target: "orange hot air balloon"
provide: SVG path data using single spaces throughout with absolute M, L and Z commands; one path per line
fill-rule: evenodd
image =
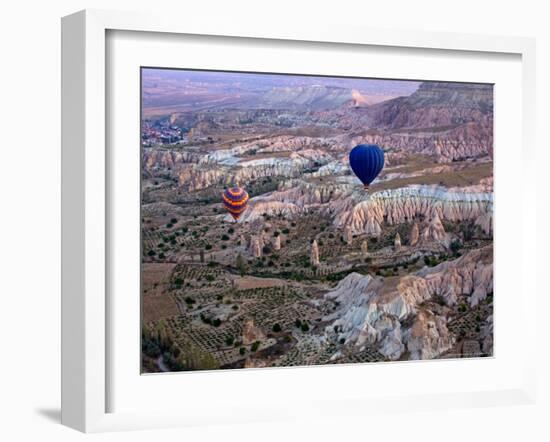
M 224 205 L 226 209 L 236 221 L 242 214 L 246 210 L 249 198 L 248 193 L 243 189 L 239 187 L 227 188 L 222 195 Z

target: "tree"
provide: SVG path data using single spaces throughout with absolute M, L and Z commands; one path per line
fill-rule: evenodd
M 275 323 L 272 328 L 273 332 L 279 333 L 282 329 L 280 324 L 279 323 Z
M 458 252 L 461 246 L 461 245 L 460 241 L 455 240 L 451 242 L 450 247 L 450 248 L 454 255 L 455 254 Z
M 260 345 L 260 341 L 255 341 L 251 346 L 251 350 L 252 352 L 256 352 L 258 349 Z
M 306 332 L 309 331 L 309 326 L 306 321 L 302 322 L 301 327 L 302 332 Z
M 236 266 L 239 272 L 241 277 L 245 274 L 247 269 L 246 264 L 246 262 L 243 256 L 239 253 L 236 259 Z
M 204 352 L 194 345 L 189 342 L 184 344 L 182 353 L 179 359 L 182 366 L 179 370 L 185 369 L 186 370 L 195 370 L 214 369 L 220 366 L 214 357 L 210 353 Z
M 240 347 L 239 352 L 239 353 L 241 356 L 245 354 L 246 352 L 246 348 L 244 347 Z

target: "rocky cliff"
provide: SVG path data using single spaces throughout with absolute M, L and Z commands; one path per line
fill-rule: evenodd
M 305 150 L 300 152 L 293 152 L 288 157 L 276 158 L 253 159 L 236 163 L 230 170 L 223 166 L 208 164 L 183 164 L 179 167 L 178 177 L 179 186 L 187 188 L 191 192 L 205 189 L 214 185 L 244 185 L 260 178 L 282 176 L 290 178 L 300 176 L 305 170 L 313 168 L 333 160 L 329 154 L 310 150 Z M 224 161 L 229 161 L 226 157 Z
M 493 291 L 493 250 L 492 245 L 483 248 L 474 250 L 455 260 L 444 262 L 434 267 L 426 267 L 417 273 L 416 277 L 421 278 L 428 292 L 432 294 L 436 294 L 442 297 L 448 305 L 452 305 L 456 303 L 459 295 L 468 295 L 470 305 L 475 306 L 489 294 Z
M 394 360 L 399 358 L 405 351 L 409 351 L 411 359 L 428 359 L 436 357 L 452 347 L 455 338 L 448 330 L 445 316 L 437 315 L 422 306 L 423 302 L 438 296 L 442 297 L 448 305 L 454 305 L 459 295 L 466 295 L 473 307 L 492 290 L 492 263 L 493 259 L 492 246 L 470 252 L 454 261 L 449 261 L 432 268 L 427 267 L 414 274 L 401 277 L 393 281 L 352 273 L 342 280 L 335 289 L 325 295 L 327 299 L 337 301 L 337 310 L 323 319 L 331 323 L 325 329 L 325 337 L 330 340 L 360 347 L 367 345 L 374 346 L 387 357 Z
M 407 97 L 400 97 L 373 106 L 373 123 L 375 127 L 404 128 L 421 128 L 446 126 L 483 121 L 493 117 L 493 86 L 488 84 L 449 83 L 429 82 L 423 82 L 414 93 Z
M 351 235 L 365 233 L 371 236 L 380 236 L 383 224 L 392 225 L 411 222 L 420 216 L 429 222 L 429 229 L 422 232 L 422 238 L 426 240 L 448 241 L 440 220 L 453 222 L 471 220 L 487 234 L 492 233 L 493 199 L 492 192 L 471 192 L 457 188 L 450 189 L 437 186 L 428 186 L 414 185 L 404 188 L 386 190 L 370 194 L 356 190 L 356 186 L 344 183 L 331 183 L 316 185 L 298 180 L 292 180 L 282 184 L 279 190 L 251 199 L 249 208 L 242 217 L 243 222 L 249 222 L 260 218 L 264 213 L 270 215 L 281 215 L 289 217 L 318 210 L 332 217 L 335 226 L 349 231 Z
M 192 152 L 172 149 L 148 148 L 144 148 L 142 151 L 142 160 L 143 170 L 150 172 L 154 170 L 171 169 L 176 169 L 182 165 L 188 163 L 199 163 L 201 156 Z
M 353 137 L 348 145 L 365 144 L 376 144 L 395 151 L 423 154 L 433 156 L 441 163 L 445 163 L 466 158 L 477 158 L 487 156 L 492 157 L 493 149 L 492 120 L 484 120 L 466 123 L 459 126 L 451 126 L 441 129 L 435 130 L 428 128 L 418 129 L 413 132 L 408 131 L 394 132 L 382 132 Z
M 436 212 L 432 218 L 428 220 L 428 223 L 422 234 L 420 238 L 422 243 L 438 242 L 446 246 L 449 246 L 450 239 L 443 226 L 440 219 L 438 214 Z
M 354 233 L 366 233 L 373 236 L 380 236 L 383 222 L 391 225 L 410 222 L 421 216 L 429 220 L 438 220 L 458 221 L 471 220 L 488 234 L 492 231 L 493 198 L 492 193 L 484 193 L 464 192 L 457 189 L 449 189 L 437 186 L 424 186 L 414 185 L 404 188 L 386 190 L 369 195 L 354 193 L 352 197 L 329 204 L 330 210 L 336 214 L 334 222 L 338 227 L 350 226 Z M 440 230 L 439 221 L 426 235 L 435 239 L 441 240 L 444 232 Z
M 318 184 L 310 183 L 299 179 L 292 179 L 282 183 L 277 191 L 271 192 L 251 199 L 249 203 L 249 207 L 241 218 L 243 222 L 250 222 L 261 218 L 264 213 L 270 215 L 282 215 L 286 217 L 290 217 L 308 212 L 314 210 L 328 210 L 328 203 L 346 197 L 352 189 L 353 185 L 336 183 Z

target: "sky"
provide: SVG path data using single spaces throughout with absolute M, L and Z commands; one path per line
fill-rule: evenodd
M 142 101 L 144 108 L 180 105 L 196 106 L 200 108 L 201 104 L 209 103 L 209 105 L 223 97 L 234 106 L 238 106 L 239 102 L 251 103 L 270 92 L 279 91 L 283 93 L 300 88 L 308 89 L 316 86 L 338 88 L 357 91 L 363 95 L 383 99 L 409 95 L 417 89 L 421 82 L 405 80 L 391 80 L 298 75 L 212 71 L 173 69 L 142 68 Z
M 420 82 L 409 80 L 391 80 L 360 78 L 352 78 L 279 74 L 249 73 L 238 72 L 204 71 L 168 69 L 144 68 L 142 72 L 144 85 L 161 82 L 174 83 L 189 83 L 222 84 L 230 88 L 260 91 L 277 87 L 294 87 L 320 85 L 355 89 L 368 94 L 394 94 L 409 95 L 417 89 Z

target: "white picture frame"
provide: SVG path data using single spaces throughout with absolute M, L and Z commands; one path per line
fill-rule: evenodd
M 62 424 L 87 432 L 193 425 L 206 425 L 213 421 L 224 422 L 223 414 L 213 406 L 209 414 L 198 406 L 195 413 L 176 407 L 161 410 L 111 411 L 109 404 L 111 355 L 108 333 L 111 315 L 107 289 L 109 284 L 108 245 L 111 240 L 109 227 L 109 184 L 106 121 L 109 116 L 107 95 L 109 91 L 106 77 L 108 32 L 154 32 L 163 35 L 227 37 L 291 42 L 332 43 L 340 45 L 411 49 L 420 48 L 442 51 L 464 51 L 477 54 L 510 54 L 521 57 L 521 154 L 523 161 L 521 187 L 516 188 L 524 208 L 520 214 L 521 276 L 527 273 L 526 256 L 534 256 L 536 193 L 526 191 L 534 177 L 535 44 L 534 39 L 409 31 L 389 31 L 350 26 L 317 27 L 313 24 L 296 27 L 279 23 L 219 22 L 208 17 L 194 17 L 194 21 L 182 21 L 176 17 L 94 10 L 85 10 L 62 19 L 62 349 Z M 339 414 L 365 415 L 375 411 L 394 411 L 531 403 L 535 400 L 535 344 L 536 324 L 532 321 L 522 326 L 526 345 L 517 356 L 522 365 L 522 376 L 501 388 L 465 390 L 460 392 L 378 396 L 375 402 L 357 397 L 330 397 L 312 407 L 259 407 L 243 404 L 241 411 L 249 410 L 245 421 L 333 415 L 335 410 L 327 411 L 331 402 L 338 401 Z M 534 279 L 522 277 L 520 308 L 536 304 L 537 293 Z M 240 383 L 251 377 L 270 376 L 274 374 L 257 374 L 265 370 L 239 370 Z M 286 379 L 299 373 L 284 369 Z M 413 364 L 402 364 L 405 370 L 413 370 Z M 347 367 L 330 367 L 333 373 Z M 496 253 L 502 253 L 497 243 Z

